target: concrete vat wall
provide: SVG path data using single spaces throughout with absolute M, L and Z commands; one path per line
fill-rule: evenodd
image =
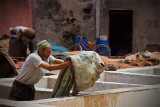
M 116 82 L 121 83 L 136 84 L 151 85 L 160 84 L 160 76 L 149 75 L 137 74 L 129 73 L 117 72 L 111 71 L 107 71 L 102 74 L 101 75 L 101 79 L 98 80 L 100 80 L 108 82 Z
M 149 67 L 135 68 L 121 69 L 117 70 L 119 72 L 123 72 L 126 73 L 124 72 L 133 73 L 143 74 L 150 75 L 160 75 L 160 65 L 155 66 Z
M 89 88 L 90 89 L 85 90 L 85 92 L 89 92 L 96 91 L 105 90 L 118 88 L 133 87 L 142 86 L 144 85 L 132 84 L 123 83 L 111 82 L 97 81 L 96 81 L 93 87 Z M 44 76 L 36 85 L 35 83 L 35 87 L 41 88 L 52 89 L 53 89 L 57 79 L 57 76 L 53 75 L 55 76 Z
M 95 93 L 85 94 L 82 96 L 71 97 L 57 98 L 44 99 L 40 100 L 28 101 L 13 101 L 4 99 L 0 99 L 0 105 L 6 106 L 8 107 L 12 106 L 21 107 L 26 105 L 28 106 L 33 104 L 33 107 L 37 105 L 41 106 L 39 107 L 55 106 L 59 107 L 63 106 L 68 107 L 159 107 L 160 105 L 159 99 L 160 97 L 160 86 L 156 85 L 158 86 L 151 86 L 153 87 L 148 86 L 142 87 L 132 88 L 122 89 L 118 89 L 103 91 Z
M 54 84 L 57 77 L 55 76 L 50 76 L 48 77 L 46 76 L 39 81 L 40 82 L 36 84 L 36 99 L 33 101 L 24 101 L 26 102 L 17 101 L 5 100 L 8 98 L 8 94 L 14 78 L 5 78 L 0 80 L 0 93 L 1 91 L 0 98 L 0 105 L 3 106 L 17 106 L 21 107 L 24 104 L 28 104 L 32 106 L 32 104 L 36 106 L 38 106 L 38 105 L 43 107 L 48 106 L 55 106 L 76 107 L 91 107 L 89 106 L 96 107 L 106 107 L 104 106 L 113 107 L 159 107 L 160 105 L 159 99 L 160 97 L 160 86 L 158 85 L 152 85 L 154 84 L 158 84 L 160 83 L 156 80 L 159 79 L 159 76 L 141 75 L 140 74 L 124 73 L 118 72 L 116 75 L 113 71 L 111 72 L 107 71 L 107 74 L 105 71 L 104 74 L 103 81 L 97 81 L 93 87 L 85 91 L 79 93 L 79 95 L 74 97 L 55 98 L 51 98 L 51 95 L 52 89 L 49 89 L 48 86 L 51 88 L 53 86 L 48 84 Z M 106 81 L 110 81 L 106 79 L 111 79 L 109 80 L 113 82 L 103 82 Z M 151 85 L 144 85 L 142 84 L 153 84 Z M 116 77 L 117 74 L 121 74 L 117 76 Z M 110 78 L 108 77 L 112 77 L 112 79 Z M 147 79 L 147 81 L 144 80 Z M 45 88 L 40 88 L 43 87 Z
M 55 76 L 50 76 L 48 77 L 47 76 L 43 77 L 36 85 L 35 83 L 35 86 L 36 91 L 35 100 L 42 99 L 51 98 L 51 93 L 54 87 L 56 80 Z M 114 89 L 122 88 L 133 87 L 139 87 L 144 85 L 138 85 L 130 84 L 122 83 L 108 82 L 96 81 L 93 87 L 90 88 L 86 90 L 82 91 L 82 93 L 85 92 L 85 93 L 88 92 L 93 92 L 105 90 Z M 6 79 L 1 79 L 2 83 L 0 83 L 0 90 L 2 94 L 0 94 L 0 98 L 8 99 L 8 95 L 13 81 L 15 80 L 13 79 L 8 79 L 7 81 L 7 77 Z
M 34 101 L 39 104 L 44 104 L 52 106 L 57 106 L 74 107 L 159 107 L 160 105 L 159 99 L 160 97 L 160 91 L 159 86 L 155 86 L 151 87 L 147 86 L 149 87 L 141 87 L 126 89 L 119 89 L 103 91 L 95 93 L 89 93 L 91 94 L 75 97 L 66 97 L 62 99 L 63 98 L 50 99 L 44 100 L 40 100 Z

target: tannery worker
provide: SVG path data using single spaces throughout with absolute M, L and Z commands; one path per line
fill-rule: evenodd
M 25 61 L 21 69 L 20 68 L 20 72 L 13 83 L 12 86 L 9 96 L 10 99 L 13 100 L 21 101 L 34 100 L 35 92 L 34 84 L 36 84 L 44 75 L 46 71 L 46 70 L 50 70 L 49 71 L 61 69 L 72 65 L 70 61 L 64 62 L 63 60 L 57 59 L 51 55 L 51 53 L 52 49 L 50 44 L 45 40 L 43 40 L 37 44 L 38 51 L 29 55 Z
M 9 29 L 10 31 L 11 36 L 10 37 L 9 48 L 9 52 L 10 56 L 17 57 L 25 57 L 26 59 L 27 55 L 27 48 L 29 48 L 30 53 L 33 53 L 34 51 L 34 45 L 35 31 L 32 29 L 27 27 L 21 26 L 16 26 L 15 28 L 11 28 Z

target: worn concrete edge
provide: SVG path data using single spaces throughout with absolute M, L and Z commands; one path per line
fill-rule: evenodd
M 104 71 L 104 73 L 107 73 L 118 74 L 131 75 L 137 76 L 136 75 L 147 77 L 160 77 L 160 75 L 154 75 L 146 74 L 134 73 L 126 72 L 112 71 Z
M 96 81 L 95 83 L 105 84 L 118 85 L 122 85 L 135 86 L 135 87 L 138 86 L 138 87 L 141 86 L 148 86 L 150 85 L 137 84 L 124 83 L 115 82 L 111 82 L 101 81 Z
M 149 86 L 147 85 L 133 84 L 124 83 L 110 82 L 100 81 L 96 81 L 96 83 L 101 84 L 105 84 L 118 85 L 122 85 L 135 86 L 135 87 L 140 86 Z M 53 91 L 53 89 L 48 88 L 44 88 L 36 87 L 34 88 L 38 91 L 45 92 L 49 92 L 49 93 Z M 13 84 L 6 82 L 8 81 L 4 81 L 0 83 L 0 87 L 1 86 L 11 87 L 12 85 Z
M 17 107 L 58 107 L 56 106 L 52 106 L 40 104 L 35 103 L 31 101 L 16 101 L 4 99 L 0 98 L 0 105 L 6 106 Z
M 122 93 L 134 91 L 140 91 L 147 90 L 156 89 L 160 89 L 160 85 L 153 85 L 151 86 L 137 87 L 124 88 L 114 89 L 99 91 L 95 91 L 94 93 L 92 92 L 80 92 L 77 96 L 65 97 L 55 98 L 51 98 L 39 100 L 34 100 L 33 102 L 40 104 L 43 103 L 56 102 L 58 101 L 69 100 L 82 97 L 93 96 L 98 95 L 102 95 L 106 94 L 104 95 L 111 94 Z
M 140 91 L 154 89 L 160 89 L 160 84 L 156 85 L 149 85 L 141 87 L 134 87 L 122 88 L 114 89 L 106 90 L 98 91 L 94 91 L 94 93 L 88 92 L 80 92 L 83 94 L 96 95 L 105 94 L 109 94 L 113 93 L 111 94 L 116 93 L 121 93 L 133 91 Z
M 11 106 L 22 107 L 22 106 L 25 107 L 24 105 L 26 105 L 28 107 L 28 106 L 37 107 L 37 106 L 42 107 L 50 107 L 52 106 L 47 105 L 44 104 L 47 103 L 45 104 L 52 102 L 53 102 L 70 100 L 78 98 L 86 97 L 90 96 L 101 95 L 113 94 L 122 93 L 133 91 L 140 91 L 147 90 L 156 89 L 160 89 L 160 85 L 154 85 L 150 86 L 138 87 L 129 88 L 117 89 L 113 89 L 109 90 L 101 91 L 94 92 L 94 94 L 92 93 L 81 93 L 77 96 L 66 97 L 56 98 L 51 98 L 38 100 L 30 101 L 15 101 L 3 99 L 0 98 L 0 104 L 3 105 Z M 57 106 L 53 106 L 52 107 L 56 107 Z
M 154 72 L 154 69 L 159 69 L 160 71 L 160 65 L 154 65 L 156 66 L 144 67 L 132 68 L 118 69 L 117 72 L 123 72 L 134 71 L 134 73 L 138 74 L 135 72 L 139 71 L 148 70 L 153 70 Z M 150 75 L 152 74 L 148 74 L 146 75 Z

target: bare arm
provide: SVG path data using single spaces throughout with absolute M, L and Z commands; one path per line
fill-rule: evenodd
M 18 35 L 17 33 L 18 36 L 17 41 L 22 39 L 23 35 L 23 31 L 20 29 Z
M 42 63 L 38 66 L 44 68 L 50 71 L 55 70 L 61 69 L 72 65 L 70 61 L 66 61 L 68 62 L 64 62 L 60 64 L 51 64 L 51 65 L 45 62 Z
M 55 59 L 53 63 L 54 64 L 59 64 L 64 63 L 64 61 L 60 59 Z

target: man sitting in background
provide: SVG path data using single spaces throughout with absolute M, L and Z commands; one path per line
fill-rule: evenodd
M 18 26 L 14 28 L 10 28 L 10 32 L 11 36 L 10 37 L 9 48 L 9 52 L 10 56 L 17 57 L 25 57 L 26 59 L 27 55 L 27 48 L 29 48 L 31 54 L 32 52 L 33 54 L 34 49 L 34 45 L 35 31 L 33 29 L 26 27 L 20 26 Z

